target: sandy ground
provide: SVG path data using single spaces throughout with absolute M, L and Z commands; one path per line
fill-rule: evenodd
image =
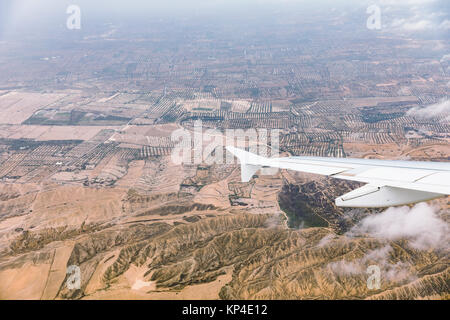
M 194 202 L 206 204 L 212 204 L 217 207 L 222 208 L 226 208 L 230 206 L 229 198 L 228 181 L 223 179 L 222 181 L 208 185 L 202 188 L 198 194 L 194 197 Z
M 33 93 L 11 92 L 10 93 L 0 96 L 0 123 L 7 124 L 19 124 L 28 119 L 35 112 L 65 97 L 65 94 L 51 94 Z
M 0 300 L 7 299 L 19 299 L 36 300 L 40 299 L 45 289 L 47 282 L 47 277 L 41 275 L 47 275 L 51 267 L 51 263 L 39 264 L 34 264 L 31 260 L 19 268 L 3 270 L 0 274 Z
M 135 267 L 133 267 L 123 275 L 119 281 L 118 286 L 123 286 L 123 288 L 111 288 L 107 291 L 98 291 L 94 294 L 84 298 L 87 299 L 112 299 L 161 300 L 215 300 L 219 298 L 219 292 L 224 285 L 231 281 L 232 277 L 232 270 L 228 268 L 225 275 L 220 276 L 214 281 L 203 284 L 192 285 L 179 291 L 166 291 L 158 292 L 154 283 L 143 280 L 140 274 L 142 271 Z
M 67 262 L 70 257 L 71 253 L 73 249 L 73 242 L 67 242 L 65 246 L 57 248 L 54 251 L 53 261 L 49 271 L 45 287 L 42 294 L 41 299 L 47 300 L 54 299 L 57 295 L 60 287 L 66 276 L 67 268 Z
M 104 129 L 117 129 L 120 127 L 108 126 L 49 126 L 27 125 L 0 125 L 0 138 L 15 139 L 34 139 L 39 141 L 54 140 L 88 140 L 92 138 Z

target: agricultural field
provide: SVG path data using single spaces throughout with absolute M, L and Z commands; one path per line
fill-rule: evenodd
M 445 11 L 430 16 L 446 20 L 427 33 L 397 29 L 367 30 L 365 22 L 366 7 L 312 10 L 291 10 L 290 1 L 274 1 L 275 5 L 265 12 L 258 5 L 242 12 L 231 10 L 223 20 L 212 13 L 189 16 L 168 15 L 165 19 L 145 17 L 144 21 L 90 21 L 80 30 L 66 30 L 60 19 L 43 36 L 37 26 L 28 34 L 4 39 L 0 29 L 0 299 L 446 299 L 450 299 L 449 224 L 450 201 L 448 197 L 408 207 L 384 209 L 342 208 L 335 205 L 335 198 L 360 186 L 356 183 L 284 170 L 259 170 L 244 184 L 238 162 L 225 148 L 228 144 L 261 151 L 269 156 L 301 156 L 450 162 L 450 43 Z M 368 230 L 358 233 L 369 218 L 380 219 L 387 214 L 401 231 L 407 225 L 401 218 L 409 214 L 431 223 L 417 232 L 379 238 Z M 378 264 L 384 277 L 378 290 L 369 290 L 366 284 L 366 266 Z M 82 278 L 79 289 L 67 288 L 67 267 L 78 266 Z

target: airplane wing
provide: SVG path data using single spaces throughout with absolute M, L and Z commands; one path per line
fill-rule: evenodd
M 398 161 L 384 160 L 311 157 L 300 157 L 266 158 L 228 145 L 227 150 L 239 158 L 241 165 L 241 177 L 243 182 L 248 182 L 259 169 L 266 167 L 278 168 L 329 176 L 334 178 L 362 182 L 367 184 L 359 188 L 337 198 L 336 205 L 343 207 L 354 207 L 375 208 L 395 206 L 416 203 L 450 195 L 450 163 L 437 162 Z

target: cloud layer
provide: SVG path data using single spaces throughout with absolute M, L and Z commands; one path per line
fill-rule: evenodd
M 449 30 L 450 26 L 450 22 L 448 14 L 445 9 L 446 5 L 444 1 L 438 0 L 405 0 L 401 1 L 385 0 L 380 0 L 380 5 L 382 6 L 382 10 L 388 17 L 386 27 L 403 32 L 419 32 L 432 31 L 445 32 Z
M 367 252 L 362 258 L 351 261 L 345 261 L 345 260 L 333 262 L 328 265 L 332 272 L 339 275 L 344 276 L 366 275 L 368 266 L 373 265 L 378 266 L 382 272 L 382 279 L 392 282 L 397 282 L 412 281 L 418 278 L 417 277 L 411 265 L 411 264 L 403 262 L 391 263 L 390 261 L 390 257 L 393 250 L 390 245 L 386 245 L 386 246 Z
M 438 216 L 436 209 L 425 203 L 421 203 L 411 208 L 407 207 L 391 208 L 381 213 L 369 216 L 365 218 L 345 235 L 350 237 L 359 236 L 370 236 L 378 239 L 382 241 L 393 241 L 407 238 L 409 247 L 419 250 L 437 249 L 448 250 L 450 245 L 449 225 Z M 386 280 L 392 282 L 406 282 L 414 281 L 418 277 L 412 263 L 399 261 L 394 263 L 392 259 L 392 255 L 394 251 L 391 245 L 387 244 L 382 247 L 367 252 L 360 258 L 350 261 L 344 260 L 332 262 L 328 264 L 328 268 L 335 274 L 343 276 L 359 276 L 366 275 L 368 266 L 373 265 L 378 266 L 382 271 L 382 280 Z M 326 245 L 332 240 L 330 236 L 326 236 L 318 245 Z
M 442 100 L 441 102 L 434 104 L 428 106 L 424 108 L 414 108 L 410 109 L 407 113 L 408 116 L 411 116 L 423 118 L 430 118 L 442 116 L 450 116 L 450 100 Z
M 425 203 L 420 203 L 411 208 L 407 207 L 391 208 L 379 214 L 366 217 L 356 226 L 350 231 L 350 235 L 356 235 L 367 234 L 373 237 L 383 239 L 390 240 L 409 239 L 409 245 L 414 248 L 419 250 L 436 248 L 434 249 L 449 249 L 449 225 L 439 217 L 434 208 Z

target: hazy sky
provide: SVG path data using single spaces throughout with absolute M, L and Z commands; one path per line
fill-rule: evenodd
M 0 0 L 0 35 L 17 31 L 29 30 L 33 31 L 45 28 L 50 28 L 64 25 L 68 16 L 66 12 L 68 6 L 74 4 L 80 6 L 83 22 L 87 25 L 95 23 L 111 22 L 119 20 L 123 22 L 135 19 L 147 19 L 151 20 L 170 17 L 184 17 L 216 15 L 223 16 L 247 15 L 256 14 L 261 11 L 273 11 L 292 6 L 296 6 L 305 10 L 311 7 L 311 1 L 303 0 L 151 0 L 147 1 L 141 0 Z M 317 0 L 312 3 L 317 6 L 328 7 L 329 1 Z M 349 0 L 345 1 L 334 0 L 334 5 L 338 2 L 349 2 Z
M 314 5 L 324 7 L 324 8 L 346 3 L 358 2 L 355 0 L 317 0 L 313 1 L 303 0 L 146 0 L 39 0 L 2 0 L 0 3 L 0 9 L 2 16 L 6 16 L 15 20 L 20 19 L 28 19 L 33 18 L 42 20 L 42 17 L 54 17 L 59 14 L 64 13 L 65 8 L 72 4 L 78 5 L 81 9 L 89 14 L 96 15 L 146 15 L 150 16 L 163 14 L 167 15 L 178 13 L 190 14 L 197 13 L 198 11 L 219 13 L 224 10 L 230 12 L 239 11 L 258 10 L 264 8 L 270 8 L 274 9 L 291 6 L 298 6 L 306 9 Z
M 266 15 L 272 12 L 283 11 L 291 13 L 298 10 L 304 14 L 314 8 L 328 14 L 334 10 L 340 10 L 352 18 L 365 20 L 365 8 L 372 4 L 378 5 L 384 18 L 383 23 L 387 28 L 409 31 L 424 31 L 434 29 L 449 31 L 450 22 L 448 18 L 449 0 L 313 0 L 166 0 L 20 0 L 0 0 L 0 37 L 15 31 L 31 31 L 44 30 L 50 34 L 60 28 L 64 28 L 68 16 L 66 12 L 67 7 L 72 4 L 78 5 L 81 9 L 83 25 L 87 27 L 91 25 L 117 21 L 130 22 L 147 19 L 151 21 L 167 18 L 187 18 L 198 17 L 200 23 L 204 17 L 212 16 L 223 17 L 243 17 L 261 14 L 261 23 L 268 20 Z M 357 16 L 353 11 L 358 7 Z

